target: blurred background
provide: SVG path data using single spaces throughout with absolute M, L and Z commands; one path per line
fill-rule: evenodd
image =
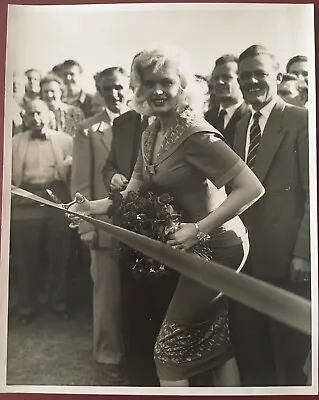
M 89 93 L 94 91 L 93 75 L 98 71 L 111 66 L 119 65 L 128 70 L 133 56 L 142 49 L 153 43 L 171 44 L 182 48 L 190 54 L 196 73 L 206 76 L 210 74 L 215 60 L 221 55 L 227 53 L 238 54 L 252 44 L 260 44 L 269 48 L 278 58 L 283 68 L 291 57 L 297 54 L 303 54 L 311 58 L 312 42 L 304 39 L 315 36 L 308 21 L 312 16 L 313 5 L 267 4 L 169 4 L 118 5 L 36 6 L 25 6 L 13 5 L 9 6 L 8 25 L 8 71 L 23 72 L 31 68 L 35 68 L 46 74 L 53 66 L 67 59 L 76 59 L 84 67 L 84 87 Z

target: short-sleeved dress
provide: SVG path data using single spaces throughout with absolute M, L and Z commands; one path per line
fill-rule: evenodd
M 225 143 L 219 132 L 202 118 L 198 118 L 191 110 L 187 109 L 177 117 L 176 123 L 167 134 L 156 158 L 152 154 L 158 128 L 156 120 L 144 133 L 140 153 L 133 175 L 135 179 L 143 180 L 155 193 L 170 193 L 181 210 L 184 222 L 196 222 L 205 217 L 221 203 L 220 196 L 225 197 L 224 185 L 241 172 L 245 164 Z M 198 374 L 221 365 L 233 356 L 229 332 L 227 299 L 223 296 L 214 302 L 217 292 L 181 275 L 178 284 L 156 342 L 154 353 L 159 379 L 173 381 L 187 379 Z M 211 238 L 208 244 L 213 248 L 215 256 L 214 260 L 236 270 L 246 257 L 245 246 L 247 242 L 246 230 L 238 216 L 237 217 L 210 232 Z M 216 203 L 216 194 L 219 198 Z

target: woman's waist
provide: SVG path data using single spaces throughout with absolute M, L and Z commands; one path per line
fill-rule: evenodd
M 212 229 L 209 233 L 210 237 L 210 241 L 212 241 L 220 243 L 224 243 L 228 245 L 235 245 L 241 242 L 248 240 L 248 235 L 247 230 L 240 218 L 238 216 L 230 220 L 219 226 Z M 202 216 L 198 218 L 182 218 L 186 222 L 197 222 L 206 217 Z
M 164 193 L 169 193 L 174 199 L 172 205 L 176 212 L 181 214 L 181 220 L 186 223 L 197 222 L 205 218 L 209 214 L 213 212 L 216 207 L 209 201 L 201 201 L 201 198 L 193 199 L 195 201 L 191 201 L 185 196 L 177 195 L 171 191 L 165 190 L 161 187 L 153 184 L 154 185 L 148 185 L 147 190 L 151 191 L 157 195 L 160 195 Z M 237 215 L 236 217 L 213 229 L 209 232 L 211 236 L 212 240 L 218 240 L 220 241 L 229 240 L 235 244 L 241 241 L 247 240 L 247 231 L 243 223 Z M 236 240 L 237 237 L 241 240 Z

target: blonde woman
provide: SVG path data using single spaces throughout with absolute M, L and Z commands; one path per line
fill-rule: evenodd
M 156 116 L 155 122 L 149 126 L 143 134 L 140 153 L 133 175 L 123 194 L 137 190 L 146 185 L 156 193 L 170 193 L 183 211 L 184 223 L 178 231 L 170 236 L 167 244 L 177 249 L 187 251 L 200 240 L 206 240 L 216 254 L 214 260 L 236 270 L 245 257 L 246 231 L 238 216 L 258 199 L 263 193 L 263 187 L 250 169 L 225 143 L 219 132 L 204 120 L 202 113 L 203 102 L 194 73 L 186 55 L 177 49 L 166 47 L 146 50 L 133 60 L 131 79 L 134 90 L 132 105 L 140 114 Z M 223 298 L 214 302 L 215 292 L 182 275 L 178 284 L 156 342 L 154 355 L 161 386 L 189 386 L 189 378 L 208 370 L 212 370 L 213 386 L 239 386 L 240 382 L 229 335 L 227 299 Z M 74 210 L 91 215 L 105 213 L 111 202 L 108 198 L 75 205 Z M 214 196 L 216 190 L 224 193 L 223 200 L 216 203 Z M 227 198 L 223 190 L 226 183 L 233 189 Z

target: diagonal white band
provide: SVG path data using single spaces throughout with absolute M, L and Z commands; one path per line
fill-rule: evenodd
M 207 261 L 191 253 L 176 250 L 165 244 L 106 222 L 68 210 L 59 205 L 12 185 L 11 191 L 15 194 L 58 209 L 65 213 L 77 216 L 112 235 L 116 239 L 154 259 L 161 262 L 182 274 L 210 288 L 221 292 L 239 302 L 271 317 L 306 334 L 311 334 L 311 304 L 308 300 L 245 274 L 239 274 L 235 271 L 213 261 Z

